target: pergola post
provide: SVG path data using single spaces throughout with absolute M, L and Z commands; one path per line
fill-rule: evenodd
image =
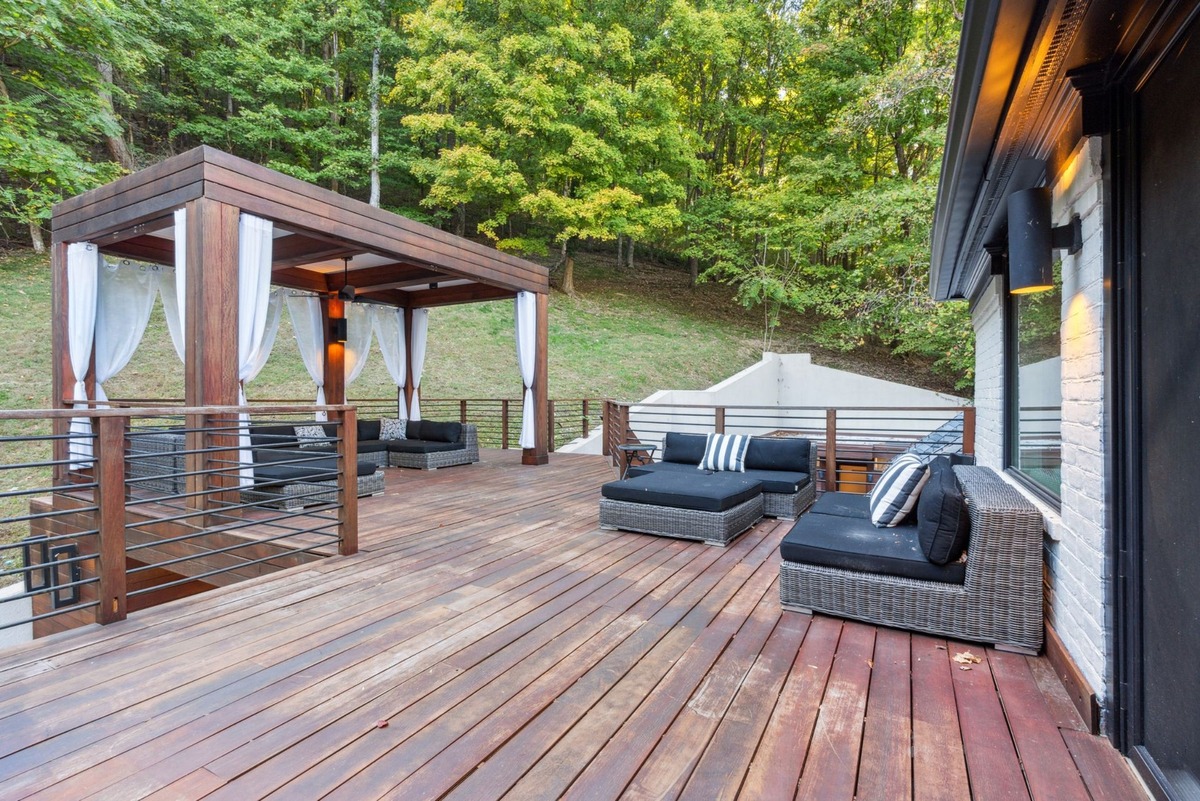
M 548 388 L 547 384 L 548 368 L 548 294 L 538 292 L 536 296 L 536 348 L 534 368 L 534 380 L 532 388 L 534 403 L 534 425 L 535 447 L 523 449 L 522 456 L 522 465 L 540 465 L 548 463 L 549 420 L 548 415 Z
M 185 405 L 192 407 L 238 405 L 238 288 L 239 208 L 204 197 L 186 203 L 186 292 L 185 337 L 187 352 L 185 367 Z M 189 415 L 186 458 L 188 502 L 193 509 L 209 508 L 211 499 L 203 494 L 211 484 L 234 487 L 238 480 L 233 464 L 237 461 L 237 434 L 231 431 L 206 441 L 204 429 L 209 425 L 204 415 Z M 229 470 L 226 474 L 213 474 L 212 478 L 200 473 L 210 465 Z M 227 446 L 231 449 L 224 452 L 199 453 L 203 448 Z M 222 421 L 226 427 L 234 421 Z
M 324 390 L 326 403 L 330 405 L 341 405 L 345 403 L 345 343 L 333 340 L 331 334 L 331 319 L 345 319 L 345 302 L 339 298 L 323 297 L 321 301 L 322 323 L 322 333 L 325 351 L 324 366 Z
M 404 396 L 407 415 L 411 420 L 412 412 L 412 402 L 414 391 L 413 383 L 412 352 L 413 312 L 412 307 L 404 307 L 403 316 L 405 351 L 405 379 Z

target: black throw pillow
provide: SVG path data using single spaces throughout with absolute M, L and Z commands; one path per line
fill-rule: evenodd
M 959 559 L 968 543 L 970 524 L 969 512 L 949 459 L 943 456 L 930 463 L 930 476 L 920 496 L 917 507 L 918 538 L 925 556 L 934 564 L 943 565 L 951 563 Z
M 423 429 L 424 425 L 426 425 L 426 421 L 420 420 L 413 420 L 409 419 L 406 424 L 406 433 L 405 438 L 409 440 L 421 440 L 425 439 Z
M 698 466 L 703 459 L 708 438 L 703 434 L 688 434 L 676 432 L 668 432 L 665 437 L 662 461 L 686 464 Z

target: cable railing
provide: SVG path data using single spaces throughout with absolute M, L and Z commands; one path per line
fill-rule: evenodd
M 148 606 L 335 554 L 357 551 L 357 460 L 347 457 L 349 443 L 343 434 L 356 426 L 355 410 L 346 406 L 256 407 L 252 423 L 234 407 L 164 407 L 0 412 L 0 571 L 0 630 L 23 626 L 34 637 L 92 622 L 109 623 Z M 273 443 L 267 430 L 313 423 L 319 410 L 329 417 L 307 448 Z
M 667 432 L 707 434 L 711 432 L 779 437 L 803 437 L 817 442 L 819 464 L 813 467 L 818 491 L 869 492 L 881 472 L 896 455 L 912 448 L 924 449 L 927 453 L 950 452 L 974 455 L 975 436 L 975 407 L 803 407 L 638 403 L 608 401 L 603 410 L 603 452 L 616 462 L 620 454 L 617 445 L 656 445 L 660 457 Z

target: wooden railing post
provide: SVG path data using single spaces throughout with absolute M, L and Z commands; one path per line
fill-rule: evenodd
M 587 438 L 590 433 L 589 408 L 589 399 L 582 399 L 582 411 L 581 438 Z
M 714 429 L 716 434 L 725 434 L 725 423 L 726 409 L 723 407 L 715 407 L 714 412 Z
M 548 452 L 555 452 L 555 430 L 556 426 L 555 419 L 555 400 L 547 400 L 547 430 Z
M 186 497 L 184 506 L 193 510 L 206 510 L 209 506 L 208 497 L 205 493 L 208 487 L 208 476 L 201 472 L 206 469 L 208 461 L 206 454 L 202 452 L 207 445 L 205 434 L 208 418 L 205 414 L 190 414 L 185 416 L 185 444 L 184 467 L 186 475 L 184 481 Z
M 334 413 L 341 422 L 341 436 L 338 443 L 338 458 L 341 468 L 338 472 L 338 495 L 341 501 L 338 514 L 339 554 L 346 556 L 355 554 L 358 550 L 357 473 L 357 431 L 356 412 L 353 408 Z
M 976 418 L 976 411 L 975 407 L 966 407 L 963 411 L 964 416 L 963 425 L 963 433 L 962 452 L 966 455 L 974 455 L 975 450 Z
M 468 403 L 466 399 L 460 399 L 460 424 L 467 424 L 467 409 Z
M 502 445 L 502 449 L 509 449 L 509 443 L 510 404 L 508 399 L 501 400 L 501 424 L 502 430 L 501 435 Z
M 94 456 L 98 513 L 98 543 L 97 552 L 98 604 L 96 608 L 96 623 L 106 624 L 125 619 L 127 608 L 125 514 L 125 438 L 129 420 L 127 416 L 100 417 Z
M 835 408 L 826 408 L 826 449 L 825 458 L 826 462 L 825 471 L 825 491 L 834 492 L 838 490 L 837 462 L 837 412 Z
M 602 455 L 607 456 L 612 456 L 612 448 L 613 426 L 615 410 L 615 404 L 609 399 L 603 401 L 603 408 L 601 421 L 602 433 Z

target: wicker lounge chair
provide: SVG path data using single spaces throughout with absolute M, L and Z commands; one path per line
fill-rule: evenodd
M 780 598 L 784 609 L 806 612 L 816 611 L 955 638 L 992 643 L 998 647 L 1025 652 L 1038 652 L 1043 644 L 1043 520 L 1034 506 L 987 467 L 955 466 L 954 471 L 966 499 L 971 523 L 963 583 L 923 580 L 785 560 L 780 563 Z

